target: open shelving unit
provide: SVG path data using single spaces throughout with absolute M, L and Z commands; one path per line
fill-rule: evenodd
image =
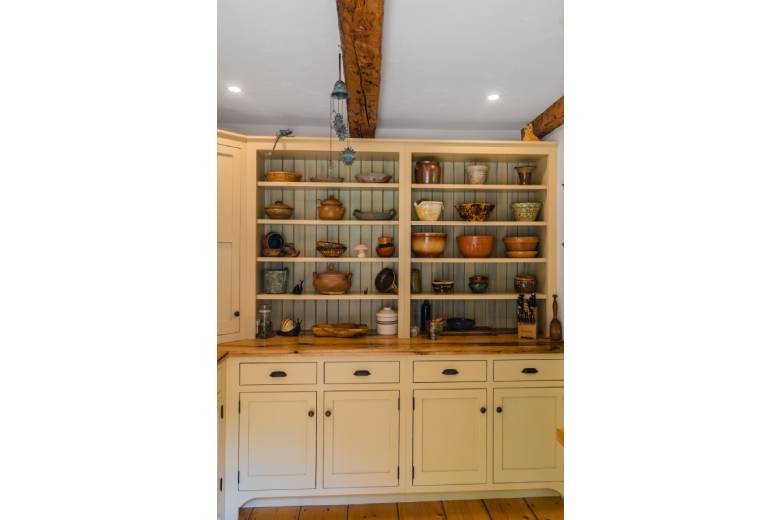
M 271 155 L 274 137 L 247 137 L 246 142 L 246 169 L 251 175 L 251 193 L 245 200 L 251 228 L 243 257 L 250 266 L 247 273 L 255 305 L 271 303 L 273 323 L 277 324 L 284 318 L 301 318 L 304 331 L 316 323 L 354 322 L 367 324 L 372 331 L 376 328 L 375 312 L 387 305 L 399 310 L 399 337 L 409 337 L 410 327 L 418 324 L 421 303 L 430 300 L 434 315 L 474 318 L 478 325 L 514 330 L 516 293 L 513 286 L 515 273 L 533 274 L 537 279 L 537 298 L 540 302 L 540 336 L 546 335 L 556 283 L 556 142 L 449 141 L 354 139 L 350 142 L 358 159 L 349 167 L 337 160 L 343 144 L 336 141 L 331 154 L 328 138 L 283 138 Z M 320 295 L 314 290 L 312 273 L 326 271 L 329 263 L 342 272 L 352 272 L 352 289 L 345 295 Z M 440 231 L 448 234 L 446 252 L 439 258 L 416 258 L 411 251 L 411 233 L 422 231 Z M 461 234 L 491 234 L 497 238 L 494 250 L 489 258 L 463 258 L 457 249 L 456 237 Z M 540 236 L 539 256 L 534 258 L 505 258 L 503 236 L 530 235 Z M 264 269 L 288 268 L 288 291 L 301 280 L 305 281 L 303 294 L 265 294 L 262 282 Z M 262 238 L 270 231 L 279 232 L 301 252 L 298 257 L 265 257 L 262 251 Z M 486 201 L 496 206 L 485 222 L 463 222 L 453 206 L 459 202 Z M 414 184 L 414 164 L 422 158 L 439 159 L 442 169 L 442 184 Z M 345 205 L 345 221 L 319 220 L 316 202 L 333 195 Z M 510 205 L 517 201 L 542 201 L 543 209 L 536 222 L 515 222 Z M 445 203 L 441 221 L 418 221 L 412 201 L 437 200 Z M 377 294 L 373 278 L 386 266 L 397 272 L 398 294 Z M 468 185 L 464 168 L 473 163 L 488 164 L 488 184 Z M 340 242 L 348 246 L 342 258 L 324 258 L 315 249 L 317 240 Z M 269 219 L 263 207 L 279 199 L 295 209 L 290 219 Z M 352 210 L 385 211 L 396 209 L 395 220 L 371 221 L 353 219 Z M 530 160 L 538 164 L 531 185 L 520 185 L 513 167 Z M 265 182 L 265 172 L 273 170 L 293 171 L 302 174 L 301 182 Z M 392 236 L 397 251 L 389 258 L 377 257 L 374 249 L 380 235 Z M 475 274 L 488 274 L 490 284 L 487 293 L 475 294 L 468 290 L 468 277 Z M 382 172 L 393 176 L 389 183 L 356 183 L 356 173 Z M 451 294 L 431 293 L 432 279 L 454 279 L 455 291 Z M 328 157 L 333 157 L 333 174 L 343 178 L 345 182 L 311 182 L 311 177 L 328 175 Z M 410 293 L 411 269 L 420 269 L 422 293 Z M 352 248 L 360 242 L 369 246 L 368 258 L 357 258 Z

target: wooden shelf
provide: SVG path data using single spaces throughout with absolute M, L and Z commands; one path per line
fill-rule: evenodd
M 505 257 L 489 258 L 423 258 L 411 257 L 411 263 L 497 263 L 545 263 L 547 258 L 507 258 Z
M 273 300 L 296 301 L 334 300 L 398 300 L 398 294 L 378 293 L 370 293 L 366 294 L 358 293 L 350 293 L 339 295 L 326 295 L 314 293 L 302 294 L 298 295 L 294 294 L 266 294 L 262 293 L 257 295 L 257 300 Z
M 496 226 L 519 227 L 536 227 L 545 226 L 548 224 L 543 221 L 531 221 L 527 222 L 517 221 L 437 221 L 411 221 L 411 226 Z
M 468 191 L 542 191 L 547 189 L 547 185 L 530 185 L 508 184 L 411 184 L 412 190 L 441 191 L 449 191 L 453 190 Z
M 361 258 L 353 257 L 339 257 L 335 258 L 319 257 L 302 257 L 257 257 L 256 260 L 259 263 L 340 263 L 397 263 L 399 259 L 394 257 L 390 258 L 372 257 Z
M 342 220 L 338 221 L 334 220 L 311 220 L 289 219 L 257 219 L 257 224 L 268 224 L 291 225 L 342 225 L 355 226 L 368 225 L 372 226 L 383 225 L 398 225 L 398 221 L 390 220 Z
M 256 186 L 260 187 L 272 189 L 276 188 L 280 189 L 284 188 L 318 190 L 319 189 L 345 189 L 349 190 L 356 189 L 398 189 L 399 183 L 354 183 L 344 182 L 340 183 L 324 182 L 278 182 L 258 181 Z
M 444 294 L 434 293 L 423 293 L 411 294 L 411 300 L 516 300 L 519 294 L 515 292 L 511 292 L 491 293 L 489 292 L 483 293 L 461 292 L 459 293 Z M 536 296 L 537 299 L 546 299 L 546 295 L 537 293 Z

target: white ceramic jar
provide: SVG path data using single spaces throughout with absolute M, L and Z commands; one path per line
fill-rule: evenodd
M 472 165 L 466 166 L 466 171 L 469 184 L 485 184 L 487 179 L 488 171 L 488 166 L 483 164 L 474 164 Z
M 426 221 L 437 221 L 441 215 L 443 208 L 443 202 L 437 201 L 420 201 L 414 203 L 415 210 L 419 220 Z
M 377 335 L 397 335 L 398 329 L 398 313 L 390 307 L 384 307 L 376 313 L 377 329 Z

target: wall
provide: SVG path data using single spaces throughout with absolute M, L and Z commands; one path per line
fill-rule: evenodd
M 559 313 L 558 318 L 563 324 L 564 306 L 564 200 L 564 126 L 562 125 L 545 137 L 544 141 L 559 141 L 557 157 L 558 178 L 559 182 L 558 199 L 557 203 L 558 209 L 558 216 L 557 220 L 558 224 L 557 235 L 560 241 L 557 259 L 558 293 Z

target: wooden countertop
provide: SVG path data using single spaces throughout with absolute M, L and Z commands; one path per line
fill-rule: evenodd
M 503 334 L 492 336 L 444 336 L 436 341 L 423 337 L 400 339 L 395 337 L 369 336 L 345 339 L 341 338 L 321 338 L 306 334 L 296 337 L 276 337 L 265 340 L 256 339 L 235 341 L 217 344 L 217 359 L 221 360 L 227 356 L 275 356 L 295 354 L 300 355 L 387 355 L 401 354 L 420 355 L 463 354 L 504 354 L 563 353 L 563 342 L 542 338 L 535 340 L 520 339 L 515 334 Z

